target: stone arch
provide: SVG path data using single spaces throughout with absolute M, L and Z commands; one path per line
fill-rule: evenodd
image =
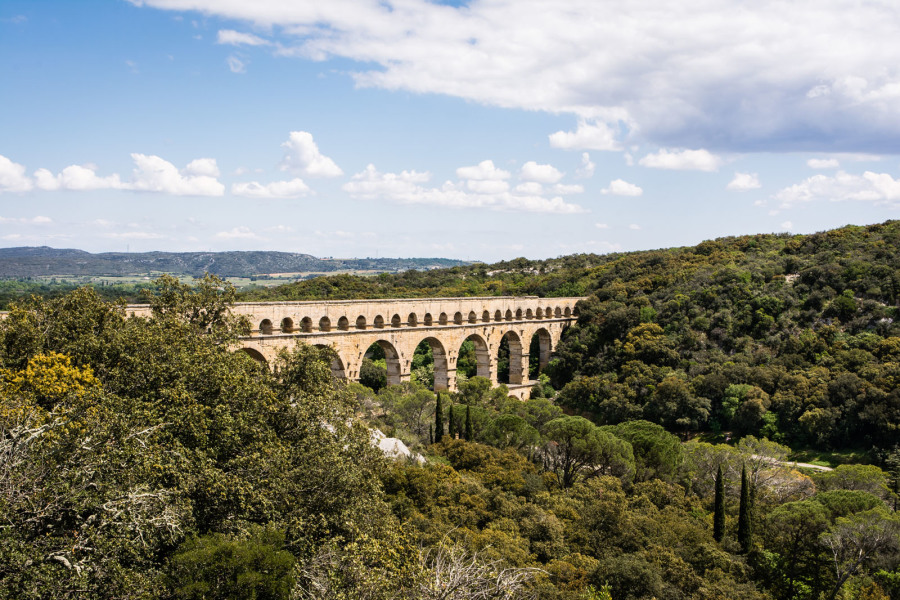
M 563 312 L 563 315 L 567 318 L 571 317 L 571 311 L 570 307 L 566 307 Z
M 555 310 L 554 315 L 557 318 L 561 318 L 562 316 L 562 312 L 560 308 L 560 307 L 557 306 Z
M 454 316 L 454 323 L 458 325 L 464 324 L 463 323 L 463 316 L 461 312 L 456 312 Z
M 407 323 L 409 327 L 416 327 L 418 324 L 418 319 L 416 313 L 415 314 L 414 312 L 409 314 L 408 318 Z
M 361 315 L 356 319 L 356 329 L 361 330 L 365 330 L 366 328 L 366 320 L 365 316 Z
M 508 383 L 513 385 L 522 384 L 527 377 L 527 358 L 523 356 L 521 339 L 518 334 L 510 330 L 505 333 L 501 339 L 507 341 L 509 352 L 509 364 L 508 381 L 503 383 Z M 500 375 L 498 368 L 498 382 Z
M 261 352 L 254 348 L 244 347 L 237 350 L 243 352 L 251 358 L 262 365 L 268 366 L 268 362 L 265 357 Z
M 323 316 L 319 322 L 319 331 L 325 332 L 329 332 L 331 329 L 331 321 L 327 316 Z
M 304 317 L 301 321 L 301 332 L 306 333 L 311 333 L 313 329 L 313 323 L 311 317 Z
M 338 321 L 338 330 L 345 331 L 349 331 L 349 321 L 346 316 L 341 316 Z
M 527 309 L 525 315 L 526 319 L 530 319 L 529 320 L 534 318 L 534 313 L 531 308 Z
M 535 377 L 546 367 L 549 362 L 552 349 L 552 336 L 546 329 L 540 328 L 533 333 L 529 345 L 529 364 Z
M 401 383 L 402 365 L 400 355 L 394 345 L 385 340 L 378 340 L 375 342 L 382 349 L 385 355 L 386 369 L 386 381 L 387 385 L 397 385 Z
M 488 310 L 484 310 L 482 314 L 482 322 L 490 322 L 490 313 Z
M 439 325 L 447 325 L 448 321 L 448 318 L 446 313 L 442 312 L 441 314 L 440 312 L 438 323 L 439 321 Z
M 476 371 L 476 376 L 479 376 L 491 379 L 491 369 L 492 361 L 487 343 L 479 334 L 472 334 L 462 341 L 472 341 L 475 347 L 476 359 L 477 364 Z
M 535 317 L 538 319 L 542 319 L 544 315 L 544 312 L 542 308 L 538 306 L 535 313 Z
M 471 310 L 468 316 L 468 323 L 473 324 L 477 322 L 477 316 L 475 312 Z
M 511 310 L 512 309 L 507 309 L 504 316 L 506 321 L 512 321 L 513 319 L 513 314 Z
M 292 333 L 294 330 L 294 325 L 293 321 L 290 317 L 286 317 L 282 319 L 280 327 L 281 332 L 286 333 Z
M 335 349 L 330 346 L 322 344 L 316 344 L 315 347 L 321 349 L 325 349 L 330 356 L 330 365 L 332 374 L 335 378 L 342 379 L 346 378 L 346 373 L 344 361 L 341 358 Z
M 402 327 L 401 326 L 401 317 L 398 315 L 400 314 L 396 314 L 392 317 L 391 322 L 391 327 L 396 328 Z
M 442 342 L 434 337 L 426 337 L 423 341 L 427 342 L 431 349 L 432 353 L 434 368 L 434 390 L 435 392 L 449 389 L 448 362 L 446 350 Z
M 423 322 L 425 326 L 432 326 L 433 324 L 433 318 L 431 314 L 430 313 L 426 313 L 423 318 Z
M 263 335 L 271 335 L 273 332 L 273 325 L 271 319 L 263 319 L 259 325 L 259 333 Z
M 498 322 L 503 320 L 503 315 L 502 313 L 499 309 L 495 311 L 494 316 L 494 321 Z
M 380 329 L 384 328 L 384 319 L 381 315 L 377 315 L 374 320 L 374 327 L 378 329 Z
M 523 315 L 523 311 L 521 309 L 517 309 L 516 313 L 515 314 L 515 319 L 518 320 L 522 320 Z
M 552 307 L 550 307 L 548 306 L 545 310 L 545 318 L 552 318 L 553 312 Z

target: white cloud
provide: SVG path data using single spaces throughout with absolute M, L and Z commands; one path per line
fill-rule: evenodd
M 563 184 L 559 183 L 554 185 L 551 189 L 553 193 L 562 195 L 566 195 L 579 194 L 584 192 L 584 187 L 579 184 Z
M 232 73 L 241 74 L 246 73 L 246 65 L 244 61 L 234 55 L 230 55 L 226 60 L 227 65 Z
M 220 173 L 216 160 L 212 158 L 200 158 L 192 161 L 186 166 L 184 170 L 185 174 L 193 176 L 219 177 Z
M 630 224 L 629 227 L 630 230 L 640 230 L 641 228 L 639 225 L 635 224 Z
M 304 196 L 310 192 L 310 188 L 299 177 L 289 181 L 278 181 L 263 185 L 256 181 L 248 182 L 241 182 L 232 184 L 231 191 L 232 195 L 254 198 L 261 198 L 266 199 L 273 198 L 296 198 Z
M 746 191 L 762 187 L 759 181 L 758 174 L 754 173 L 746 173 L 736 172 L 734 177 L 731 182 L 727 185 L 727 189 L 737 191 Z
M 157 156 L 132 153 L 131 156 L 134 161 L 133 180 L 126 188 L 137 191 L 156 192 L 180 196 L 223 196 L 225 188 L 216 178 L 208 175 L 195 175 L 187 171 L 181 172 L 171 163 Z M 201 159 L 208 169 L 211 164 L 204 161 L 212 161 L 213 167 L 216 162 L 212 159 Z M 198 161 L 193 161 L 190 165 L 194 165 Z
M 8 223 L 13 224 L 38 225 L 47 225 L 53 222 L 52 218 L 40 215 L 30 218 L 18 218 L 4 217 L 0 216 L 0 224 L 4 224 Z
M 780 227 L 783 229 L 787 230 L 791 230 L 793 229 L 793 225 L 791 221 L 784 221 L 786 222 L 781 223 Z
M 26 174 L 26 170 L 24 166 L 13 162 L 5 156 L 0 155 L 0 193 L 7 192 L 25 192 L 33 189 L 33 182 Z
M 595 171 L 595 163 L 592 162 L 588 153 L 584 152 L 582 155 L 581 165 L 576 169 L 576 176 L 582 178 L 591 178 Z
M 558 131 L 549 136 L 550 147 L 565 149 L 584 149 L 606 151 L 613 151 L 622 149 L 616 138 L 616 131 L 607 124 L 602 122 L 590 123 L 580 120 L 575 131 Z
M 530 181 L 518 184 L 515 188 L 516 193 L 528 195 L 541 195 L 545 192 L 542 184 L 537 182 Z
M 272 33 L 276 53 L 308 60 L 325 60 L 334 56 L 358 62 L 351 72 L 358 85 L 455 96 L 487 105 L 573 114 L 586 124 L 579 131 L 554 134 L 558 147 L 610 147 L 615 139 L 597 123 L 618 123 L 611 113 L 626 114 L 629 134 L 659 145 L 754 150 L 795 150 L 814 146 L 880 152 L 896 151 L 900 124 L 900 71 L 884 66 L 900 63 L 895 4 L 889 1 L 854 3 L 849 13 L 845 0 L 802 1 L 789 3 L 728 0 L 682 4 L 645 0 L 623 3 L 612 0 L 533 0 L 525 11 L 515 0 L 463 3 L 459 6 L 421 0 L 388 3 L 345 0 L 318 2 L 188 0 L 131 0 L 134 4 L 170 10 L 193 11 Z M 599 135 L 586 135 L 587 127 L 600 129 Z M 224 39 L 238 41 L 230 32 Z
M 116 174 L 105 177 L 96 176 L 96 169 L 88 166 L 72 165 L 65 168 L 58 174 L 54 176 L 49 170 L 41 168 L 34 172 L 35 185 L 40 189 L 49 191 L 62 190 L 85 191 L 104 189 L 123 189 L 127 187 Z
M 634 197 L 641 196 L 643 192 L 642 188 L 634 184 L 625 181 L 621 179 L 616 179 L 611 181 L 608 187 L 600 191 L 603 194 Z
M 167 237 L 167 236 L 158 233 L 142 231 L 131 231 L 127 232 L 122 232 L 103 234 L 102 237 L 112 239 L 125 239 L 144 240 L 163 239 Z
M 263 46 L 270 45 L 270 42 L 253 34 L 245 33 L 232 30 L 219 30 L 217 36 L 217 44 Z
M 215 237 L 222 239 L 258 239 L 258 236 L 246 226 L 239 226 L 227 231 L 222 231 L 215 234 Z
M 544 183 L 556 183 L 563 178 L 563 173 L 549 164 L 539 164 L 534 161 L 528 161 L 522 167 L 520 174 L 521 179 L 529 181 L 534 181 Z
M 494 164 L 492 160 L 485 160 L 474 166 L 467 166 L 456 169 L 456 174 L 460 179 L 479 180 L 501 180 L 508 179 L 512 176 L 510 172 L 497 168 Z
M 605 223 L 596 223 L 595 226 L 599 229 L 609 229 L 609 225 Z
M 653 154 L 649 154 L 640 159 L 639 164 L 646 167 L 675 170 L 685 170 L 716 171 L 723 162 L 721 158 L 704 149 L 694 150 L 668 150 L 664 148 Z
M 470 191 L 479 194 L 501 194 L 509 190 L 509 185 L 506 181 L 498 180 L 478 180 L 466 180 L 466 188 Z
M 336 177 L 344 174 L 343 172 L 332 159 L 322 154 L 310 133 L 305 131 L 292 131 L 289 135 L 289 139 L 280 145 L 285 149 L 285 154 L 281 164 L 281 170 L 288 170 L 312 177 Z
M 836 159 L 818 159 L 814 158 L 808 160 L 807 163 L 808 167 L 815 169 L 836 169 L 840 167 L 840 162 Z
M 900 206 L 900 181 L 885 173 L 864 172 L 862 176 L 847 173 L 839 170 L 834 176 L 815 175 L 799 183 L 780 190 L 773 197 L 780 202 L 780 208 L 789 208 L 795 204 L 817 201 L 855 201 L 871 203 L 876 205 L 885 204 L 893 206 Z
M 545 198 L 540 196 L 509 191 L 505 181 L 498 179 L 466 179 L 460 182 L 445 182 L 440 188 L 424 186 L 430 179 L 430 174 L 407 171 L 399 173 L 381 173 L 371 164 L 363 171 L 356 174 L 341 188 L 356 199 L 383 200 L 403 204 L 414 204 L 460 208 L 473 208 L 506 211 L 571 214 L 587 212 L 581 207 L 564 201 L 561 197 Z M 478 165 L 486 167 L 477 172 L 468 170 L 478 167 L 462 168 L 463 175 L 479 174 L 498 177 L 491 161 L 486 161 Z M 474 191 L 469 187 L 473 182 L 497 187 L 484 187 L 482 192 Z

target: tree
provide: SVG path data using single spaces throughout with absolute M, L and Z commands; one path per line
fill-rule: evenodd
M 454 407 L 452 403 L 448 405 L 448 435 L 452 441 L 452 439 L 456 439 L 457 435 L 457 431 L 454 413 Z
M 896 550 L 900 541 L 900 519 L 883 508 L 866 511 L 837 519 L 832 528 L 820 539 L 832 551 L 836 579 L 829 598 L 834 599 L 846 581 L 861 570 L 867 562 L 882 552 Z
M 634 474 L 634 458 L 630 444 L 599 428 L 583 417 L 572 416 L 555 419 L 546 425 L 544 435 L 546 440 L 543 450 L 543 459 L 546 468 L 555 473 L 559 484 L 563 488 L 568 488 L 581 478 L 599 475 L 611 475 L 630 481 Z
M 603 426 L 601 429 L 629 442 L 633 449 L 636 468 L 635 479 L 639 481 L 647 481 L 654 478 L 658 478 L 667 481 L 674 481 L 683 459 L 683 452 L 682 445 L 678 437 L 666 431 L 662 426 L 642 420 L 622 423 L 614 426 Z
M 435 443 L 439 443 L 442 441 L 444 433 L 443 418 L 442 395 L 438 392 L 436 395 L 434 441 Z
M 720 463 L 716 476 L 715 482 L 714 517 L 714 528 L 713 537 L 717 542 L 721 542 L 724 536 L 725 530 L 725 497 L 724 478 L 721 465 Z
M 466 404 L 465 430 L 465 437 L 466 441 L 474 441 L 473 427 L 472 423 L 471 412 L 471 406 Z
M 742 551 L 745 553 L 749 552 L 752 546 L 752 506 L 750 485 L 747 474 L 746 466 L 742 467 L 741 480 L 739 512 L 737 537 Z

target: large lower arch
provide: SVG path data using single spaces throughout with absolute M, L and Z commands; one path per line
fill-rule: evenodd
M 246 354 L 251 358 L 257 362 L 264 366 L 268 366 L 268 362 L 263 354 L 259 351 L 254 348 L 244 347 L 237 350 Z
M 536 380 L 538 374 L 546 367 L 549 362 L 552 349 L 552 338 L 550 333 L 544 328 L 540 328 L 532 335 L 529 346 L 529 377 Z
M 512 331 L 508 331 L 502 338 L 498 349 L 498 383 L 521 384 L 527 379 L 527 368 L 525 364 L 525 357 L 523 356 L 521 339 L 518 334 Z M 508 370 L 504 369 L 502 373 L 499 364 L 501 358 L 500 354 L 508 351 Z
M 422 340 L 430 346 L 432 353 L 434 368 L 434 390 L 435 392 L 449 389 L 449 379 L 447 353 L 442 342 L 434 337 L 429 337 Z
M 346 371 L 344 363 L 334 348 L 323 344 L 316 344 L 315 347 L 321 349 L 326 349 L 331 358 L 330 366 L 331 368 L 332 374 L 335 378 L 342 379 L 346 378 Z
M 471 342 L 474 346 L 476 366 L 475 375 L 491 379 L 491 358 L 487 343 L 479 334 L 472 334 L 466 338 L 463 342 Z M 459 377 L 460 369 L 459 361 L 457 359 L 457 377 Z
M 385 340 L 377 340 L 375 343 L 381 348 L 385 355 L 386 371 L 386 381 L 387 385 L 397 385 L 401 384 L 402 365 L 399 352 L 396 349 L 393 344 Z

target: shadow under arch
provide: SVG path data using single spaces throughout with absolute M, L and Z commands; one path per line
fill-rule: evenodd
M 394 345 L 387 341 L 379 339 L 372 343 L 379 346 L 385 355 L 386 373 L 386 385 L 399 385 L 401 381 L 402 366 L 400 356 Z
M 332 374 L 335 378 L 342 379 L 346 379 L 346 372 L 344 363 L 335 349 L 330 346 L 321 344 L 316 344 L 314 347 L 318 349 L 324 349 L 330 357 L 330 366 Z
M 498 383 L 521 384 L 527 379 L 527 375 L 524 363 L 521 338 L 513 331 L 507 331 L 503 336 L 498 347 Z M 508 370 L 501 371 L 499 364 L 501 358 L 500 354 L 504 351 L 504 345 L 508 350 Z

